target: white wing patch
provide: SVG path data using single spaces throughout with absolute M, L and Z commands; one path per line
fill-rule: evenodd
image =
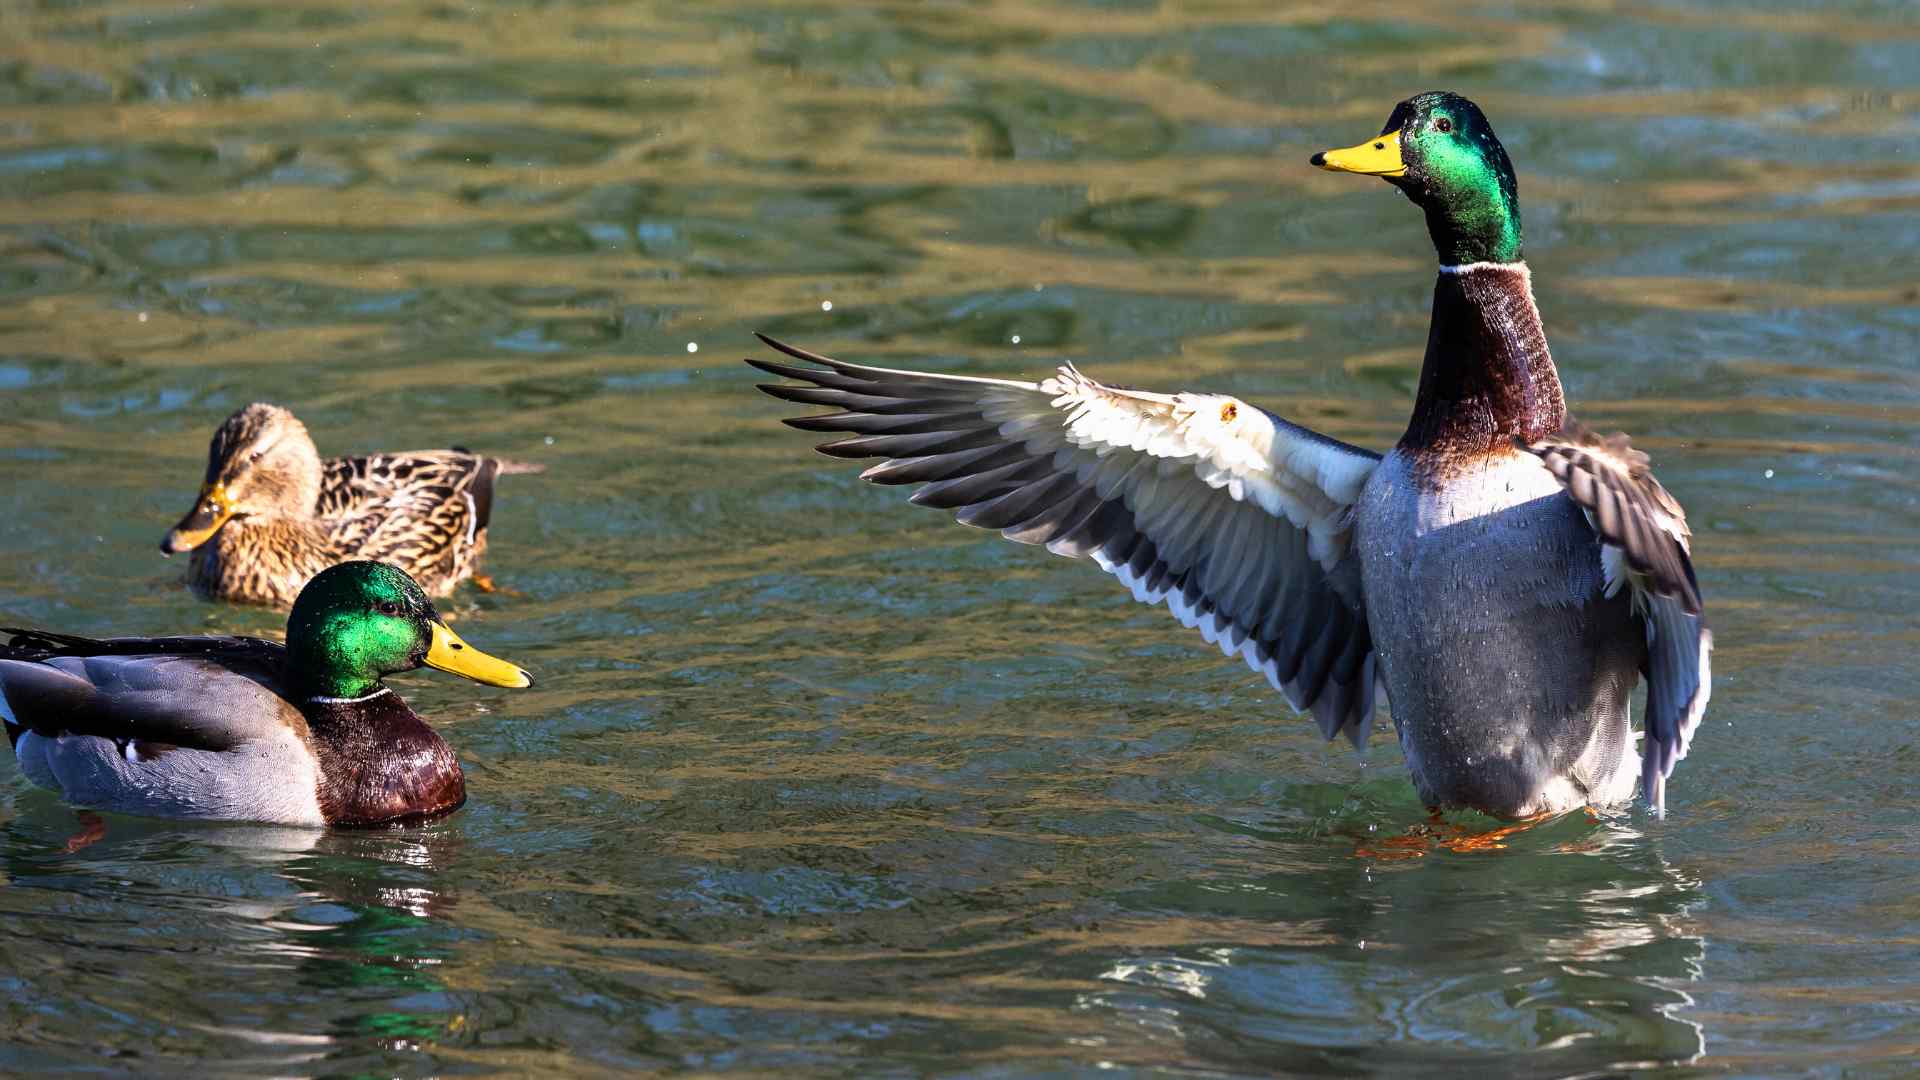
M 1065 418 L 1032 412 L 1031 396 L 1003 397 L 1005 413 L 983 400 L 982 414 L 1000 422 L 1000 434 L 1042 452 L 1062 440 L 1101 459 L 1129 461 L 1129 454 L 1191 465 L 1196 479 L 1238 501 L 1247 501 L 1311 534 L 1311 554 L 1329 571 L 1346 554 L 1350 532 L 1349 511 L 1378 460 L 1330 440 L 1296 437 L 1304 431 L 1287 424 L 1289 438 L 1279 438 L 1280 428 L 1268 413 L 1231 396 L 1187 393 L 1169 395 L 1103 386 L 1068 364 L 1036 387 Z M 1084 476 L 1107 496 L 1127 470 L 1110 467 Z

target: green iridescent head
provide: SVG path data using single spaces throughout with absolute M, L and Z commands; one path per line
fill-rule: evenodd
M 1380 176 L 1396 186 L 1425 212 L 1431 237 L 1442 264 L 1457 265 L 1481 261 L 1510 262 L 1521 260 L 1521 221 L 1515 177 L 1508 156 L 1481 110 L 1467 99 L 1451 92 L 1437 91 L 1419 94 L 1397 105 L 1378 137 L 1353 147 L 1315 154 L 1310 163 L 1330 170 Z
M 532 680 L 524 670 L 472 648 L 450 630 L 416 582 L 402 570 L 379 562 L 357 561 L 335 565 L 312 578 L 298 596 L 289 615 L 287 633 L 290 672 L 296 691 L 305 696 L 360 697 L 377 689 L 383 676 L 428 665 L 489 685 L 527 687 Z

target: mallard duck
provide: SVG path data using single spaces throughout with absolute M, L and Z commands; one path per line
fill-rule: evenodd
M 233 413 L 211 438 L 205 481 L 193 507 L 160 542 L 163 554 L 192 551 L 187 580 L 202 597 L 283 607 L 292 603 L 308 580 L 324 568 L 347 559 L 373 558 L 402 567 L 432 596 L 447 596 L 459 581 L 473 575 L 486 543 L 497 475 L 538 472 L 544 467 L 477 455 L 459 448 L 322 459 L 305 426 L 288 409 L 256 402 Z M 475 583 L 488 590 L 492 583 L 481 577 Z
M 1299 711 L 1310 711 L 1329 740 L 1342 733 L 1363 748 L 1382 687 L 1418 794 L 1432 808 L 1470 808 L 1510 820 L 1630 801 L 1637 785 L 1655 811 L 1709 699 L 1709 649 L 1684 513 L 1622 436 L 1602 438 L 1569 422 L 1521 250 L 1521 220 L 1512 165 L 1482 111 L 1462 96 L 1434 91 L 1400 102 L 1376 138 L 1311 158 L 1319 168 L 1382 177 L 1423 209 L 1440 264 L 1422 373 L 1407 432 L 1384 457 L 1295 425 L 1229 395 L 1154 393 L 1100 384 L 1070 365 L 1038 383 L 929 374 L 848 364 L 764 337 L 765 344 L 815 367 L 749 359 L 756 368 L 799 382 L 761 386 L 778 399 L 844 410 L 786 421 L 802 430 L 851 434 L 818 449 L 837 458 L 884 458 L 861 475 L 878 484 L 924 484 L 910 500 L 1062 555 L 1090 558 L 1147 603 L 1164 603 L 1182 623 L 1261 673 Z M 1630 752 L 1629 695 L 1641 676 L 1648 682 L 1644 748 L 1637 763 Z
M 289 613 L 286 645 L 247 637 L 90 638 L 32 630 L 3 630 L 11 639 L 0 647 L 0 715 L 21 768 L 30 780 L 79 806 L 157 817 L 268 822 L 291 825 L 369 826 L 429 818 L 456 810 L 466 799 L 462 771 L 448 744 L 381 681 L 387 675 L 428 665 L 490 686 L 531 686 L 529 673 L 468 645 L 444 623 L 419 585 L 400 569 L 373 561 L 339 563 L 312 578 Z

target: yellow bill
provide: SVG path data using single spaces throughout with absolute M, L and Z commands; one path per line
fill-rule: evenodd
M 233 505 L 223 485 L 216 483 L 203 488 L 194 506 L 163 539 L 160 546 L 163 553 L 183 553 L 198 547 L 212 537 L 233 515 Z
M 1310 160 L 1310 164 L 1327 170 L 1385 177 L 1405 176 L 1406 166 L 1402 158 L 1400 143 L 1400 131 L 1397 129 L 1352 147 L 1328 150 L 1314 155 Z
M 441 621 L 430 622 L 432 637 L 424 662 L 429 666 L 487 685 L 515 688 L 532 686 L 532 678 L 524 669 L 471 647 Z

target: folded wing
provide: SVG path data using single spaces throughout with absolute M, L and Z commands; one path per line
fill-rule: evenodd
M 283 645 L 256 639 L 203 637 L 94 639 L 38 631 L 0 630 L 11 637 L 0 645 L 0 698 L 4 698 L 10 740 L 29 730 L 51 739 L 63 735 L 90 735 L 125 743 L 142 742 L 209 750 L 230 750 L 268 728 L 272 720 L 293 709 L 278 692 Z
M 416 573 L 428 567 L 450 574 L 464 551 L 472 547 L 489 522 L 495 478 L 502 470 L 500 461 L 459 450 L 431 450 L 329 459 L 317 514 L 336 546 L 364 557 L 393 563 Z
M 1571 424 L 1558 435 L 1529 445 L 1582 509 L 1602 542 L 1602 561 L 1608 596 L 1628 587 L 1646 632 L 1648 697 L 1642 776 L 1643 795 L 1654 812 L 1664 814 L 1664 787 L 1678 760 L 1684 757 L 1710 697 L 1712 633 L 1704 623 L 1702 602 L 1690 555 L 1690 534 L 1682 508 L 1652 475 L 1647 455 L 1631 448 L 1625 435 L 1600 436 L 1583 426 Z
M 1087 557 L 1121 580 L 1142 602 L 1165 603 L 1180 621 L 1266 676 L 1297 710 L 1311 711 L 1328 739 L 1340 733 L 1363 745 L 1372 723 L 1375 664 L 1356 559 L 1350 549 L 1351 508 L 1379 456 L 1288 423 L 1232 397 L 1202 394 L 1158 394 L 1102 385 L 1068 366 L 1040 383 L 925 374 L 848 364 L 761 336 L 768 345 L 815 367 L 749 359 L 759 369 L 810 385 L 768 384 L 760 388 L 779 399 L 843 410 L 786 421 L 797 429 L 850 435 L 819 447 L 833 457 L 884 459 L 861 475 L 881 484 L 923 484 L 910 501 L 955 512 L 957 520 L 1071 557 Z

